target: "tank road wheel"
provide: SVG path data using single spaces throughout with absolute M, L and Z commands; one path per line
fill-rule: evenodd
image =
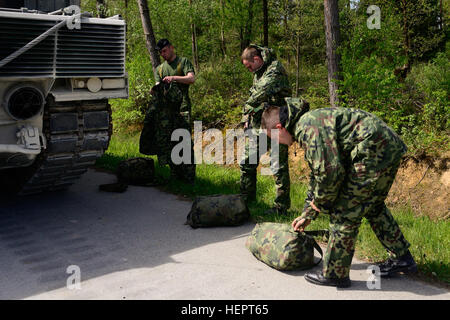
M 110 137 L 112 133 L 111 108 L 106 100 L 59 102 L 54 102 L 52 98 L 48 98 L 45 107 L 43 129 L 46 139 L 47 147 L 36 159 L 32 165 L 28 167 L 9 169 L 0 171 L 0 179 L 2 187 L 5 191 L 23 194 L 30 194 L 67 188 L 80 178 L 82 174 L 86 172 L 104 152 L 108 148 Z

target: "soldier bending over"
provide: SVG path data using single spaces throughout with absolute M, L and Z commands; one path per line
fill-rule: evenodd
M 291 145 L 295 139 L 305 151 L 305 158 L 311 170 L 310 183 L 302 214 L 291 223 L 296 231 L 303 231 L 320 212 L 330 216 L 330 236 L 323 263 L 323 270 L 317 273 L 311 272 L 305 274 L 305 280 L 315 284 L 340 287 L 350 287 L 349 273 L 358 232 L 363 216 L 367 219 L 379 240 L 391 255 L 386 262 L 379 264 L 381 277 L 401 272 L 417 272 L 417 266 L 409 250 L 410 245 L 403 235 L 398 225 L 384 203 L 396 175 L 402 156 L 408 149 L 395 132 L 376 116 L 361 110 L 341 108 L 332 108 L 318 109 L 308 112 L 289 106 L 280 108 L 267 108 L 262 115 L 262 128 L 268 130 L 267 135 L 271 135 L 270 129 L 279 129 L 279 140 L 281 144 Z

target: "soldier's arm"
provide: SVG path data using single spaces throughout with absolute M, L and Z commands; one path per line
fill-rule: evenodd
M 253 86 L 251 90 L 251 95 L 246 102 L 246 106 L 247 105 L 253 108 L 258 107 L 261 103 L 266 102 L 270 99 L 270 97 L 275 95 L 284 89 L 284 84 L 286 75 L 282 71 L 275 68 L 269 68 L 269 69 L 266 73 L 263 78 L 256 82 Z
M 194 83 L 195 81 L 195 74 L 192 72 L 191 72 L 184 76 L 168 76 L 163 79 L 163 81 L 168 83 L 172 82 L 176 82 L 189 85 Z
M 326 131 L 316 126 L 309 126 L 304 129 L 303 138 L 304 139 L 302 144 L 305 150 L 305 159 L 310 164 L 311 172 L 313 178 L 310 182 L 308 193 L 314 202 L 314 204 L 321 212 L 326 214 L 330 213 L 337 198 L 345 175 L 345 170 L 341 162 L 340 155 L 334 133 Z M 304 208 L 303 214 L 315 219 L 319 213 L 309 205 Z
M 195 82 L 195 70 L 191 62 L 186 58 L 181 58 L 181 70 L 183 75 L 179 75 L 164 77 L 163 81 L 169 83 L 173 81 L 179 83 L 191 85 Z

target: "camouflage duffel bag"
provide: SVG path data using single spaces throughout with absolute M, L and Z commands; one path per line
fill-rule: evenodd
M 230 226 L 237 226 L 246 222 L 250 216 L 248 208 L 241 195 L 222 195 L 202 196 L 196 197 L 187 218 L 186 224 L 187 224 L 194 228 L 205 227 Z
M 323 253 L 321 248 L 317 243 L 312 236 L 317 235 L 325 235 L 328 231 L 324 230 L 316 231 L 296 232 L 290 225 L 282 223 L 262 223 L 256 225 L 252 231 L 246 242 L 246 246 L 249 250 L 257 259 L 278 270 L 302 270 L 311 268 L 319 263 L 322 259 Z M 314 264 L 314 248 L 318 251 L 321 256 L 320 260 Z
M 131 158 L 120 162 L 117 169 L 117 177 L 119 182 L 122 183 L 132 185 L 145 185 L 153 182 L 155 177 L 155 173 L 154 160 L 150 158 L 145 158 L 139 157 L 137 158 Z

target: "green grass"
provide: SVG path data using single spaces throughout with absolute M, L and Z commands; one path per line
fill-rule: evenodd
M 427 217 L 415 217 L 412 211 L 408 208 L 394 208 L 392 212 L 400 226 L 406 238 L 411 244 L 411 251 L 417 262 L 421 276 L 428 280 L 435 280 L 446 285 L 450 284 L 450 223 L 446 221 L 433 221 Z M 156 175 L 169 182 L 160 188 L 166 191 L 181 195 L 192 199 L 196 196 L 203 195 L 239 193 L 239 181 L 240 173 L 238 168 L 203 164 L 197 165 L 196 174 L 196 183 L 194 187 L 169 179 L 170 173 L 168 166 L 158 167 L 156 157 L 152 157 L 155 161 Z M 275 196 L 275 186 L 274 179 L 269 176 L 258 176 L 257 189 L 257 201 L 248 205 L 254 222 L 268 221 L 272 222 L 289 223 L 300 214 L 302 209 L 307 187 L 304 183 L 293 181 L 291 185 L 291 200 L 292 204 L 287 216 L 263 215 L 264 211 L 272 206 Z M 115 134 L 112 138 L 109 148 L 103 157 L 98 160 L 96 166 L 113 172 L 120 161 L 134 157 L 143 157 L 139 152 L 139 134 L 129 135 L 121 135 Z M 369 223 L 364 219 L 360 229 L 356 246 L 356 257 L 372 262 L 384 260 L 388 255 L 371 229 Z M 318 219 L 312 222 L 308 230 L 328 229 L 328 217 L 324 215 L 319 215 Z

